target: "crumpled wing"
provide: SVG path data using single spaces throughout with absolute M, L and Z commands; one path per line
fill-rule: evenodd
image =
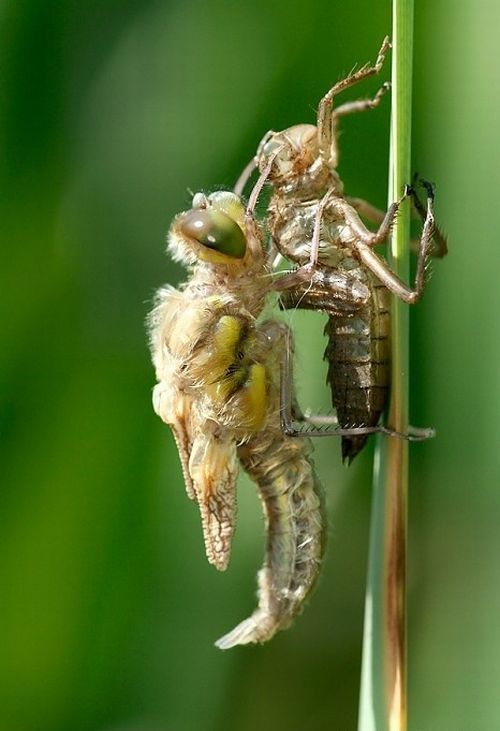
M 189 460 L 192 448 L 192 409 L 193 401 L 191 397 L 178 391 L 172 393 L 172 389 L 160 381 L 153 390 L 153 405 L 155 411 L 165 423 L 171 427 L 179 454 L 187 495 L 192 500 L 196 500 L 196 493 L 189 470 Z
M 153 391 L 153 406 L 155 411 L 166 424 L 172 429 L 180 459 L 187 493 L 190 499 L 196 499 L 193 483 L 189 472 L 188 465 L 192 444 L 192 396 L 186 394 L 179 372 L 179 363 L 184 363 L 187 356 L 183 353 L 177 354 L 172 352 L 169 344 L 171 339 L 175 337 L 175 323 L 179 312 L 184 312 L 183 301 L 183 293 L 167 285 L 157 293 L 155 307 L 149 316 L 150 346 L 158 382 Z
M 178 450 L 188 496 L 199 504 L 207 558 L 218 570 L 225 570 L 228 564 L 236 519 L 236 482 L 239 468 L 234 437 L 223 435 L 219 426 L 209 419 L 203 419 L 199 413 L 196 400 L 177 389 L 173 389 L 161 381 L 153 390 L 153 400 L 154 410 L 172 429 Z
M 200 509 L 207 559 L 219 570 L 225 570 L 229 561 L 232 537 L 234 532 L 236 519 L 236 482 L 239 468 L 234 438 L 220 434 L 220 428 L 208 419 L 195 436 L 189 461 L 189 472 Z

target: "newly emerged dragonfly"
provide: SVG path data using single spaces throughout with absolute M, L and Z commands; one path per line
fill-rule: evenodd
M 418 302 L 424 288 L 426 260 L 434 245 L 434 254 L 441 256 L 446 253 L 446 241 L 434 224 L 433 189 L 426 182 L 427 206 L 423 207 L 412 187 L 408 186 L 401 197 L 384 213 L 362 199 L 346 196 L 337 169 L 339 154 L 337 140 L 339 119 L 347 114 L 374 109 L 390 86 L 386 82 L 372 99 L 353 101 L 334 108 L 333 103 L 339 93 L 380 71 L 390 44 L 385 38 L 374 65 L 368 65 L 335 84 L 319 102 L 316 125 L 299 124 L 280 132 L 268 132 L 260 144 L 255 158 L 242 175 L 235 188 L 240 194 L 254 167 L 260 168 L 260 176 L 252 192 L 249 208 L 251 214 L 264 183 L 271 183 L 272 192 L 267 214 L 267 226 L 276 250 L 287 260 L 297 265 L 296 271 L 277 280 L 275 288 L 282 291 L 282 303 L 285 308 L 301 308 L 323 311 L 329 315 L 325 331 L 329 342 L 324 356 L 328 363 L 328 380 L 340 429 L 322 427 L 316 434 L 323 436 L 336 433 L 342 435 L 342 456 L 350 462 L 364 446 L 368 434 L 377 431 L 395 434 L 390 428 L 378 425 L 387 400 L 390 369 L 390 293 L 410 304 Z M 400 206 L 407 197 L 411 198 L 423 222 L 422 234 L 418 243 L 418 258 L 414 288 L 408 287 L 372 249 L 386 240 Z M 411 429 L 406 438 L 425 439 L 433 430 Z M 378 225 L 376 232 L 367 229 L 360 216 Z M 290 421 L 285 420 L 285 427 L 290 434 L 297 433 Z
M 254 613 L 216 643 L 221 648 L 268 640 L 279 630 L 286 627 L 300 610 L 317 577 L 326 535 L 320 486 L 310 457 L 311 443 L 307 438 L 292 439 L 282 432 L 280 420 L 280 370 L 282 354 L 290 337 L 287 327 L 273 319 L 260 319 L 271 286 L 259 226 L 250 220 L 245 226 L 245 207 L 234 193 L 219 192 L 209 195 L 195 194 L 191 210 L 177 215 L 170 228 L 168 246 L 171 256 L 188 266 L 189 278 L 180 289 L 167 286 L 158 292 L 156 305 L 150 317 L 151 348 L 158 381 L 153 394 L 154 410 L 173 431 L 182 465 L 188 496 L 199 504 L 208 560 L 221 571 L 227 566 L 235 523 L 236 501 L 236 480 L 240 464 L 256 484 L 264 510 L 267 532 L 267 547 L 264 565 L 258 574 L 259 604 Z
M 279 133 L 269 132 L 232 193 L 195 194 L 191 209 L 175 217 L 169 233 L 169 252 L 189 268 L 189 280 L 178 290 L 168 286 L 160 290 L 150 319 L 151 347 L 158 380 L 153 396 L 155 412 L 172 428 L 180 456 L 188 495 L 199 504 L 208 560 L 222 571 L 227 566 L 235 523 L 237 474 L 241 465 L 257 486 L 266 518 L 267 544 L 264 566 L 259 573 L 259 604 L 254 613 L 216 643 L 221 648 L 268 640 L 279 630 L 287 627 L 300 610 L 317 577 L 325 540 L 325 524 L 320 487 L 310 458 L 311 442 L 294 422 L 301 416 L 295 399 L 291 374 L 292 348 L 290 330 L 276 319 L 264 319 L 263 310 L 272 291 L 280 291 L 283 305 L 323 311 L 328 314 L 328 376 L 339 427 L 313 430 L 314 419 L 308 419 L 307 433 L 341 435 L 343 458 L 351 461 L 365 443 L 368 434 L 378 431 L 414 439 L 427 438 L 430 430 L 412 430 L 404 436 L 378 423 L 387 398 L 389 370 L 389 296 L 391 292 L 410 304 L 419 300 L 424 286 L 426 260 L 435 241 L 438 255 L 446 253 L 446 242 L 434 223 L 432 186 L 425 183 L 428 204 L 425 208 L 410 185 L 385 214 L 361 199 L 345 197 L 338 173 L 337 127 L 340 116 L 376 107 L 389 85 L 385 84 L 372 100 L 350 102 L 334 109 L 333 101 L 338 92 L 379 71 L 390 43 L 385 39 L 375 65 L 362 68 L 334 86 L 320 102 L 316 125 L 299 124 Z M 398 210 L 405 198 L 411 198 L 423 222 L 414 288 L 409 288 L 372 249 L 385 241 Z M 272 194 L 265 220 L 261 225 L 253 214 L 264 184 L 272 184 Z M 277 252 L 298 267 L 295 271 L 274 278 L 271 263 Z M 255 166 L 261 171 L 245 209 L 239 195 Z M 271 244 L 267 252 L 263 242 L 263 224 L 270 232 Z M 379 225 L 376 232 L 369 231 L 360 216 Z

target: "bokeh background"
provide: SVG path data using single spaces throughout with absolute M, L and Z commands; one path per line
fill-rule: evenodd
M 211 643 L 254 609 L 255 574 L 262 560 L 264 531 L 255 492 L 247 481 L 240 484 L 238 529 L 230 569 L 220 576 L 204 560 L 198 513 L 185 497 L 176 451 L 169 431 L 152 412 L 149 395 L 154 382 L 143 324 L 157 286 L 181 281 L 184 273 L 164 256 L 164 236 L 173 214 L 189 205 L 190 191 L 231 186 L 265 131 L 312 119 L 321 94 L 356 63 L 372 60 L 391 23 L 389 2 L 318 0 L 269 2 L 86 0 L 11 0 L 0 5 L 1 257 L 0 727 L 2 731 L 317 731 L 353 731 L 356 727 L 371 481 L 372 446 L 348 469 L 341 464 L 337 441 L 317 445 L 317 462 L 327 494 L 330 522 L 329 550 L 319 588 L 296 625 L 267 646 L 220 652 Z M 462 3 L 441 0 L 416 4 L 413 167 L 438 184 L 437 213 L 450 239 L 450 258 L 434 265 L 434 276 L 422 302 L 412 314 L 412 422 L 437 427 L 437 439 L 411 448 L 409 643 L 410 731 L 491 731 L 500 728 L 500 571 L 500 386 L 498 193 L 500 180 L 500 117 L 498 33 L 500 6 L 493 0 Z M 341 171 L 349 192 L 386 206 L 389 99 L 375 112 L 344 120 Z M 321 315 L 295 316 L 301 403 L 326 409 Z M 374 93 L 378 80 L 355 90 L 355 95 Z

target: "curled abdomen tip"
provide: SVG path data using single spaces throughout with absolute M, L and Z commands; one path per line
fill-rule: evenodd
M 239 645 L 244 645 L 254 643 L 262 643 L 268 641 L 280 628 L 280 621 L 260 610 L 257 610 L 254 614 L 241 622 L 235 628 L 215 642 L 215 646 L 222 650 L 226 650 Z

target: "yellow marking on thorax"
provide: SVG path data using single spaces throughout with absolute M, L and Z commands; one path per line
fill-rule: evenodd
M 217 347 L 220 359 L 227 363 L 227 367 L 234 362 L 240 340 L 242 339 L 243 324 L 241 320 L 232 316 L 226 315 L 221 317 L 216 326 L 214 332 L 214 343 Z
M 212 383 L 219 385 L 218 382 L 227 378 L 227 370 L 238 361 L 238 353 L 242 339 L 243 325 L 242 321 L 238 318 L 226 315 L 221 317 L 215 326 L 213 331 L 211 341 L 208 346 L 210 354 L 206 361 L 206 369 L 204 373 L 204 377 L 208 384 Z M 228 380 L 235 382 L 232 376 Z
M 233 407 L 237 412 L 241 427 L 255 432 L 262 427 L 266 413 L 266 402 L 267 376 L 265 367 L 259 363 L 248 363 L 248 357 L 255 340 L 251 333 L 246 337 L 245 324 L 240 318 L 224 314 L 219 320 L 214 328 L 211 341 L 211 355 L 206 364 L 205 377 L 207 382 L 206 392 L 215 403 L 221 407 L 230 399 Z
M 250 365 L 248 378 L 244 386 L 242 394 L 242 404 L 247 415 L 247 424 L 250 429 L 256 431 L 260 429 L 263 425 L 266 414 L 267 398 L 267 376 L 265 366 L 259 363 Z

